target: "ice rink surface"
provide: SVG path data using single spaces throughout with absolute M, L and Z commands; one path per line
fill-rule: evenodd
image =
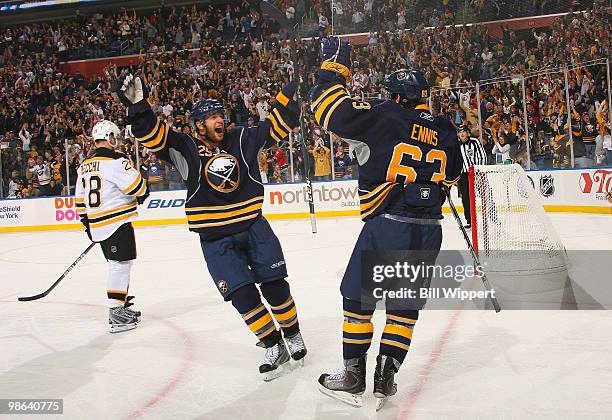
M 142 228 L 136 230 L 139 258 L 133 267 L 130 294 L 136 294 L 136 307 L 144 312 L 138 329 L 120 334 L 107 333 L 106 264 L 99 247 L 94 249 L 47 298 L 32 302 L 17 302 L 17 296 L 36 294 L 46 289 L 87 246 L 87 237 L 79 231 L 0 234 L 0 398 L 64 398 L 64 419 L 286 419 L 505 418 L 509 419 L 612 418 L 612 311 L 503 311 L 499 314 L 481 311 L 424 311 L 416 326 L 412 347 L 396 379 L 399 393 L 377 414 L 372 393 L 372 375 L 385 314 L 375 313 L 375 340 L 370 351 L 367 388 L 363 408 L 354 408 L 319 394 L 315 382 L 322 372 L 337 370 L 341 363 L 341 337 L 342 315 L 339 282 L 362 223 L 357 218 L 319 219 L 319 233 L 312 236 L 308 220 L 271 222 L 283 245 L 303 335 L 309 351 L 304 367 L 267 384 L 256 373 L 264 353 L 231 305 L 221 299 L 206 270 L 197 237 L 183 226 Z M 612 249 L 612 216 L 552 214 L 551 219 L 568 249 Z M 445 217 L 443 249 L 466 249 L 454 220 Z

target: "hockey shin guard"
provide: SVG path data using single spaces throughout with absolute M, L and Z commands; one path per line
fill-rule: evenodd
M 277 329 L 269 312 L 262 302 L 260 296 L 259 292 L 254 284 L 248 284 L 232 292 L 231 297 L 232 305 L 236 308 L 249 328 L 262 343 L 267 347 L 273 347 L 281 338 L 281 334 Z
M 419 311 L 415 310 L 410 310 L 394 311 L 388 310 L 386 317 L 386 324 L 380 342 L 380 354 L 390 356 L 400 363 L 403 362 L 410 347 L 414 326 L 418 319 Z
M 299 325 L 296 306 L 290 293 L 289 283 L 285 279 L 282 279 L 267 283 L 262 283 L 260 288 L 263 295 L 270 305 L 272 310 L 273 316 L 280 326 L 285 337 L 291 337 L 299 332 Z
M 108 304 L 110 308 L 124 306 L 128 292 L 130 277 L 130 273 L 132 262 L 131 260 L 127 261 L 120 261 L 108 260 L 108 269 L 107 290 Z
M 373 326 L 371 319 L 373 315 L 374 309 L 363 309 L 361 303 L 344 298 L 343 301 L 344 316 L 343 331 L 343 359 L 347 360 L 360 357 L 366 354 L 371 344 L 373 333 Z

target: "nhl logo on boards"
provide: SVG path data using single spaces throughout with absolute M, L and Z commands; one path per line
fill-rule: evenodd
M 429 198 L 430 194 L 430 188 L 422 188 L 421 187 L 420 192 L 421 199 L 426 200 Z
M 205 177 L 209 184 L 216 190 L 225 193 L 229 193 L 235 190 L 238 186 L 240 177 L 239 172 L 239 165 L 237 159 L 232 155 L 225 153 L 220 153 L 209 160 L 205 166 L 204 171 Z
M 228 291 L 228 287 L 226 281 L 222 280 L 221 280 L 217 282 L 217 284 L 218 290 L 223 294 L 227 292 Z
M 555 191 L 554 183 L 554 179 L 552 175 L 542 175 L 540 178 L 540 190 L 541 194 L 545 197 L 549 197 L 553 195 Z

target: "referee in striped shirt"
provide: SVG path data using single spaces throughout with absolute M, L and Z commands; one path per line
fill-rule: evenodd
M 466 223 L 465 227 L 468 229 L 471 228 L 470 205 L 468 174 L 469 167 L 475 165 L 485 165 L 487 160 L 484 148 L 478 139 L 470 136 L 471 132 L 467 125 L 464 125 L 459 128 L 459 134 L 460 148 L 463 161 L 463 166 L 459 181 L 458 186 L 462 201 Z

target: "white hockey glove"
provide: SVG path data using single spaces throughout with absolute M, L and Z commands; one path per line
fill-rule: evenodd
M 117 94 L 120 100 L 124 105 L 128 106 L 133 105 L 143 100 L 145 96 L 145 90 L 144 85 L 139 77 L 135 77 L 131 74 L 128 74 L 124 79 L 121 85 Z

